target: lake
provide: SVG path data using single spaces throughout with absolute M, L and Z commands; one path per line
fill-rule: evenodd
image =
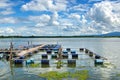
M 54 68 L 54 66 L 49 68 L 41 68 L 39 67 L 35 68 L 25 67 L 27 66 L 20 67 L 16 67 L 12 68 L 9 66 L 9 62 L 8 62 L 5 60 L 0 60 L 0 80 L 33 80 L 47 80 L 44 78 L 42 78 L 38 76 L 37 75 L 43 71 L 53 71 L 51 70 L 60 71 L 68 71 L 81 70 L 85 70 L 87 69 L 89 73 L 89 78 L 86 80 L 120 80 L 120 57 L 119 59 L 120 53 L 120 38 L 2 38 L 4 39 L 0 39 L 0 49 L 4 49 L 9 48 L 11 40 L 13 42 L 14 48 L 20 48 L 21 46 L 28 45 L 28 42 L 29 40 L 29 44 L 59 44 L 61 45 L 63 49 L 68 48 L 70 48 L 74 50 L 78 50 L 80 48 L 86 48 L 94 52 L 95 53 L 100 54 L 102 56 L 106 57 L 111 64 L 109 67 L 93 66 L 79 67 L 79 65 L 78 64 L 77 68 L 67 68 L 65 65 L 64 67 L 60 69 Z M 37 57 L 37 54 L 33 56 L 34 58 Z M 88 64 L 83 62 L 82 64 Z

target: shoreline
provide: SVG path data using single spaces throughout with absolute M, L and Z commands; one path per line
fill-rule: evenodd
M 0 36 L 0 40 L 2 38 L 120 38 L 120 36 Z

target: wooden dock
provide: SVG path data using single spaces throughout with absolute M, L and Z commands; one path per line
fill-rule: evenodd
M 44 46 L 46 45 L 44 44 L 40 45 L 29 49 L 27 50 L 22 50 L 21 52 L 17 53 L 16 52 L 16 56 L 20 57 L 25 56 L 29 55 L 28 54 L 28 53 L 32 53 L 38 50 L 39 49 L 40 49 Z

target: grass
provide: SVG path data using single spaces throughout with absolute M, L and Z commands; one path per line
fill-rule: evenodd
M 70 78 L 74 79 L 72 78 L 79 80 L 87 80 L 88 76 L 88 70 L 79 70 L 81 71 L 71 72 L 62 72 L 52 71 L 44 73 L 39 74 L 39 76 L 47 79 L 48 80 L 62 80 L 64 77 L 65 80 L 69 78 Z

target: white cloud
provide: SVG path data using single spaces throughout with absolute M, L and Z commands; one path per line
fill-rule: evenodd
M 0 34 L 3 34 L 4 32 L 1 28 L 0 30 Z
M 17 21 L 15 18 L 11 17 L 4 17 L 6 18 L 1 18 L 0 21 L 0 23 L 16 23 Z
M 7 27 L 1 27 L 0 30 L 0 34 L 10 35 L 15 33 L 13 32 L 15 32 L 13 28 Z
M 11 8 L 7 8 L 7 9 L 0 12 L 0 14 L 5 15 L 7 15 L 15 13 Z
M 93 28 L 97 30 L 98 33 L 109 32 L 115 30 L 116 32 L 117 28 L 119 32 L 120 28 L 119 30 L 120 20 L 120 10 L 118 6 L 119 3 L 120 5 L 120 3 L 113 2 L 109 1 L 103 1 L 99 3 L 95 3 L 94 5 L 90 10 L 87 15 L 87 17 L 88 17 L 95 22 L 94 27 Z M 91 24 L 93 24 L 92 22 Z
M 3 8 L 11 7 L 13 4 L 8 0 L 0 0 L 0 8 L 4 9 Z
M 69 18 L 76 19 L 76 20 L 80 20 L 81 16 L 76 13 L 73 13 L 69 15 Z
M 62 11 L 66 10 L 66 0 L 33 0 L 29 2 L 22 6 L 22 10 L 29 11 L 29 10 L 34 11 L 54 11 L 52 12 L 57 11 Z
M 59 16 L 57 12 L 54 12 L 51 17 L 49 24 L 50 25 L 59 25 L 58 18 Z
M 89 6 L 88 4 L 78 4 L 80 5 L 76 5 L 69 8 L 69 10 L 73 10 L 71 11 L 75 10 L 73 11 L 79 11 L 83 12 L 88 11 L 90 7 Z M 79 12 L 79 14 L 80 14 L 80 13 Z
M 36 27 L 40 27 L 43 26 L 41 27 L 48 25 L 50 21 L 51 17 L 49 15 L 43 14 L 44 15 L 36 16 L 29 16 L 29 20 L 35 22 L 36 26 L 35 24 Z
M 29 20 L 33 21 L 36 25 L 34 26 L 38 27 L 49 26 L 58 26 L 59 24 L 58 18 L 59 16 L 57 12 L 53 12 L 52 16 L 44 14 L 39 16 L 29 16 Z
M 58 26 L 59 24 L 59 22 L 58 21 L 54 21 L 53 20 L 52 25 L 54 25 Z
M 80 23 L 81 21 L 81 24 L 86 24 L 87 22 L 87 20 L 83 14 L 81 17 Z
M 29 20 L 35 21 L 36 22 L 43 22 L 44 23 L 49 22 L 50 18 L 50 16 L 45 14 L 44 14 L 40 16 L 29 16 Z
M 13 33 L 15 31 L 11 28 L 6 28 L 5 32 L 6 30 L 6 33 Z

